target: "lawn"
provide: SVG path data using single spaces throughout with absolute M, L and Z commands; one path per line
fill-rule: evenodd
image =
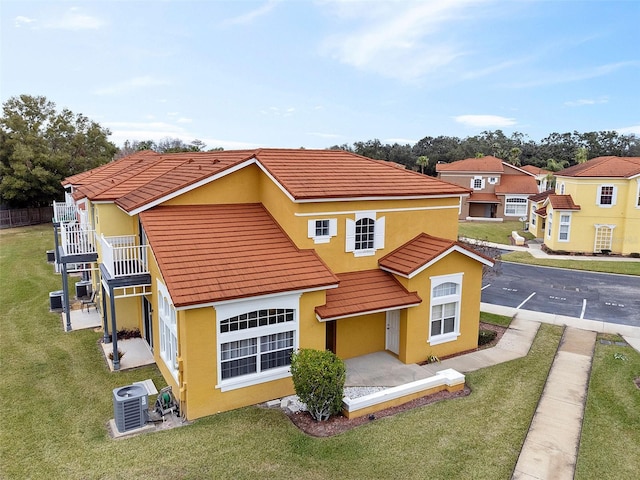
M 575 479 L 580 480 L 624 479 L 638 478 L 640 470 L 640 386 L 635 386 L 634 379 L 640 381 L 640 354 L 628 346 L 604 345 L 597 341 L 583 425 L 583 437 L 580 447 Z M 623 340 L 620 338 L 611 338 L 611 340 Z
M 471 238 L 501 244 L 510 244 L 510 239 L 512 231 L 516 231 L 527 240 L 534 239 L 533 235 L 523 230 L 523 222 L 517 221 L 493 222 L 467 222 L 463 221 L 459 223 L 458 235 L 461 237 Z
M 584 260 L 580 260 L 578 256 L 576 259 L 564 260 L 555 259 L 551 258 L 547 259 L 542 259 L 536 258 L 527 252 L 514 251 L 500 256 L 503 261 L 543 266 L 590 271 L 605 273 L 633 275 L 640 275 L 640 261 L 622 261 L 618 262 L 614 261 Z
M 341 479 L 382 478 L 510 478 L 561 336 L 561 328 L 543 324 L 527 357 L 468 374 L 467 381 L 473 392 L 467 397 L 438 403 L 372 422 L 332 438 L 311 438 L 300 432 L 281 411 L 250 407 L 205 418 L 180 428 L 116 441 L 108 438 L 106 424 L 113 416 L 112 389 L 151 377 L 158 388 L 165 384 L 155 366 L 110 374 L 97 344 L 101 333 L 92 330 L 63 333 L 60 315 L 48 313 L 48 292 L 59 289 L 60 278 L 45 261 L 45 251 L 53 245 L 51 225 L 0 232 L 0 363 L 4 369 L 0 382 L 2 425 L 0 429 L 0 477 L 9 479 L 36 478 L 88 479 L 95 478 L 273 478 Z M 631 446 L 640 444 L 640 428 L 626 434 L 623 441 Z M 612 458 L 609 473 L 623 479 L 627 470 Z M 601 455 L 597 448 L 584 454 L 586 465 L 597 463 Z M 616 401 L 632 401 L 623 389 Z M 599 402 L 610 402 L 609 396 Z

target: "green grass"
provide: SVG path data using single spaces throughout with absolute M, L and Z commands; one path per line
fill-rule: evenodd
M 507 327 L 511 324 L 512 318 L 507 316 L 485 312 L 480 312 L 480 321 L 486 323 L 492 324 L 500 326 Z
M 579 451 L 575 478 L 579 480 L 637 478 L 640 471 L 640 390 L 634 384 L 634 379 L 640 377 L 640 354 L 631 348 L 613 345 L 604 345 L 597 342 L 584 418 L 582 439 Z
M 45 252 L 54 243 L 50 225 L 0 232 L 0 363 L 3 373 L 0 379 L 2 425 L 0 429 L 0 477 L 9 479 L 40 478 L 88 479 L 107 478 L 143 478 L 166 479 L 182 478 L 287 479 L 435 478 L 509 479 L 534 412 L 561 335 L 561 328 L 543 324 L 527 357 L 467 374 L 467 382 L 473 393 L 467 397 L 437 403 L 369 423 L 332 438 L 316 439 L 301 433 L 280 411 L 251 407 L 207 417 L 181 428 L 115 441 L 107 436 L 106 424 L 113 416 L 112 389 L 151 377 L 159 389 L 165 383 L 155 367 L 110 373 L 97 344 L 101 334 L 92 330 L 63 333 L 60 315 L 48 313 L 48 291 L 59 290 L 60 278 L 45 261 Z M 635 430 L 622 437 L 628 448 L 638 444 L 637 418 L 629 423 Z M 619 466 L 615 455 L 609 460 L 612 478 L 625 478 L 626 471 Z M 586 452 L 584 462 L 595 464 L 600 458 L 596 447 L 595 453 Z M 629 402 L 626 389 L 619 392 Z
M 514 251 L 501 256 L 502 261 L 535 265 L 590 271 L 606 273 L 633 275 L 640 275 L 640 261 L 636 262 L 624 261 L 618 262 L 614 261 L 580 260 L 579 258 L 567 260 L 549 259 L 539 259 L 532 256 L 527 252 L 519 252 Z
M 516 231 L 527 240 L 535 238 L 532 234 L 523 230 L 523 222 L 517 221 L 506 221 L 504 222 L 459 222 L 458 236 L 462 237 L 471 238 L 496 243 L 509 245 L 512 231 Z

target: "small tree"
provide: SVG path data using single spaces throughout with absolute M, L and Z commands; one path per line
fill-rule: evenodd
M 300 400 L 305 403 L 308 411 L 316 421 L 325 421 L 333 415 L 340 413 L 342 406 L 343 393 L 346 376 L 345 363 L 332 352 L 309 349 L 301 349 L 292 354 L 291 370 L 295 391 Z

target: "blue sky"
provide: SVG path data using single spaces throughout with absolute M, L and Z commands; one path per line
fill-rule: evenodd
M 187 142 L 200 138 L 210 148 L 296 147 L 317 148 L 378 138 L 384 143 L 415 143 L 425 136 L 451 135 L 462 138 L 498 128 L 508 135 L 518 130 L 537 142 L 551 133 L 611 130 L 640 135 L 640 1 L 484 1 L 480 0 L 388 1 L 58 1 L 2 0 L 0 7 L 1 51 L 0 101 L 19 94 L 41 95 L 112 130 L 111 141 L 179 138 Z

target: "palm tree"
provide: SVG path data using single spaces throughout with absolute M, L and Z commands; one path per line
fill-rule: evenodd
M 424 174 L 424 167 L 428 166 L 429 159 L 428 157 L 423 155 L 424 156 L 419 156 L 416 161 L 416 163 L 419 167 L 420 165 L 421 173 Z

